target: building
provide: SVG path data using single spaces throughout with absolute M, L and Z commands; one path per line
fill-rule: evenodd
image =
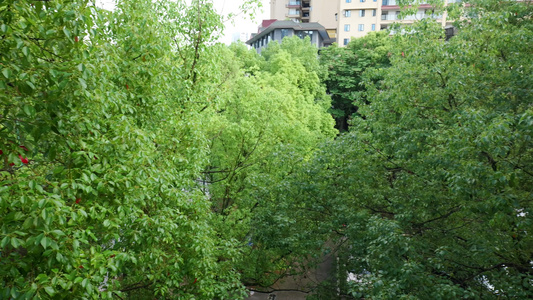
M 326 29 L 330 38 L 334 38 L 337 30 L 337 22 L 334 15 L 339 11 L 339 0 L 270 0 L 270 15 L 271 19 L 284 20 L 290 20 L 301 23 L 319 23 L 326 28 Z
M 256 49 L 258 53 L 271 42 L 274 41 L 281 42 L 284 37 L 297 36 L 303 39 L 308 36 L 313 44 L 320 48 L 332 44 L 335 40 L 330 38 L 324 26 L 318 23 L 312 22 L 300 23 L 290 20 L 285 21 L 265 20 L 259 29 L 259 33 L 253 35 L 251 39 L 246 42 L 249 45 Z
M 400 8 L 396 0 L 340 0 L 339 11 L 337 18 L 338 23 L 337 42 L 340 46 L 346 45 L 352 37 L 358 38 L 363 36 L 372 31 L 376 31 L 386 29 L 392 24 L 398 22 L 408 24 L 424 18 L 432 18 L 436 20 L 444 27 L 451 26 L 451 22 L 447 22 L 446 17 L 446 12 L 439 14 L 434 14 L 433 7 L 429 4 L 420 4 L 416 14 L 407 16 L 403 18 L 400 17 Z M 461 0 L 443 0 L 448 4 L 457 2 L 461 2 Z
M 400 12 L 400 8 L 397 4 L 397 0 L 303 0 L 299 1 L 293 0 L 271 0 L 271 18 L 281 20 L 288 19 L 298 22 L 320 22 L 326 29 L 330 38 L 335 38 L 339 46 L 347 45 L 352 37 L 361 37 L 372 31 L 377 31 L 385 29 L 395 22 L 410 23 L 423 18 L 433 18 L 442 23 L 443 28 L 451 25 L 446 21 L 446 13 L 439 15 L 435 15 L 430 4 L 421 4 L 416 14 L 402 18 L 399 17 Z M 461 0 L 443 0 L 447 4 L 461 2 Z
M 232 41 L 233 43 L 238 42 L 245 42 L 251 38 L 251 33 L 243 32 L 234 32 L 232 36 Z

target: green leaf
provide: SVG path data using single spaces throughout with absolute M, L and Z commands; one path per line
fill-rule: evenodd
M 26 83 L 30 88 L 35 89 L 35 88 L 34 84 L 30 81 L 26 81 Z
M 84 278 L 81 283 L 81 286 L 84 288 L 86 288 L 89 282 L 90 281 L 86 278 Z
M 59 230 L 53 230 L 50 232 L 59 237 L 60 236 L 64 236 L 65 234 L 63 231 Z
M 9 79 L 11 76 L 11 70 L 7 68 L 4 68 L 2 71 L 2 73 L 6 79 Z
M 56 146 L 51 146 L 49 149 L 48 153 L 48 157 L 51 161 L 55 160 L 57 154 L 57 150 Z M 55 171 L 59 169 L 55 168 L 57 169 L 54 169 L 54 173 L 56 174 L 60 173 L 63 169 L 60 169 L 59 173 L 58 171 Z
M 48 245 L 49 247 L 51 243 L 51 241 L 48 237 L 44 236 L 46 237 L 43 237 L 41 241 L 40 242 L 40 243 L 44 249 L 47 249 Z
M 5 248 L 8 243 L 10 242 L 10 238 L 9 236 L 5 236 L 2 240 L 0 244 L 1 247 L 4 248 Z
M 53 287 L 49 286 L 46 286 L 44 289 L 48 295 L 49 294 L 50 296 L 54 296 L 56 292 Z
M 65 34 L 69 39 L 71 38 L 71 34 L 70 30 L 65 27 L 64 29 L 63 27 L 63 31 Z
M 32 117 L 35 115 L 35 111 L 34 107 L 27 104 L 26 103 L 23 107 L 24 112 L 29 116 Z
M 11 244 L 13 248 L 18 248 L 22 243 L 22 241 L 20 239 L 13 237 L 11 239 Z
M 83 89 L 86 89 L 87 87 L 87 85 L 84 79 L 82 78 L 78 78 L 79 81 Z

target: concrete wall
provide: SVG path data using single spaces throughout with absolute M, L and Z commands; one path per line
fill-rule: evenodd
M 344 0 L 339 0 L 340 4 L 339 10 L 338 21 L 337 42 L 340 46 L 344 45 L 344 39 L 350 39 L 353 37 L 362 37 L 372 31 L 372 23 L 375 27 L 375 31 L 380 31 L 381 9 L 381 0 L 376 1 L 370 0 L 365 0 L 365 2 L 360 2 L 360 0 L 354 0 L 350 3 L 348 3 Z M 361 18 L 360 13 L 361 9 L 365 11 L 365 16 Z M 351 12 L 349 17 L 344 16 L 346 11 Z M 345 31 L 345 25 L 349 25 L 349 31 Z M 359 25 L 363 25 L 363 30 L 359 31 Z M 373 16 L 373 12 L 375 9 L 375 16 Z
M 284 20 L 287 18 L 288 9 L 286 6 L 289 2 L 289 0 L 270 0 L 270 17 L 271 19 Z
M 339 8 L 339 0 L 311 0 L 310 22 L 317 22 L 324 26 L 327 29 L 333 29 L 337 28 L 337 22 L 334 15 L 338 12 Z

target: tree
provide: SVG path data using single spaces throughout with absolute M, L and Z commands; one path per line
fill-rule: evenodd
M 320 59 L 320 63 L 324 66 L 328 68 L 328 73 L 325 81 L 328 93 L 332 96 L 332 107 L 330 111 L 336 120 L 336 126 L 340 131 L 344 131 L 348 130 L 349 121 L 357 112 L 358 106 L 362 104 L 368 104 L 368 100 L 365 96 L 366 89 L 363 83 L 364 81 L 363 76 L 374 76 L 373 69 L 377 70 L 388 67 L 391 64 L 389 60 L 391 39 L 387 31 L 382 31 L 378 32 L 372 32 L 361 38 L 354 39 L 345 47 L 338 47 L 336 44 L 321 51 Z M 380 77 L 371 79 L 376 84 L 378 84 Z
M 336 133 L 333 127 L 333 120 L 327 112 L 329 101 L 318 75 L 320 68 L 316 59 L 317 49 L 307 41 L 295 39 L 285 39 L 281 45 L 271 46 L 266 50 L 267 56 L 260 57 L 252 50 L 246 50 L 243 45 L 232 45 L 222 60 L 236 62 L 225 71 L 227 80 L 219 87 L 217 114 L 210 125 L 210 163 L 204 172 L 204 179 L 207 184 L 206 190 L 212 202 L 212 208 L 218 215 L 219 235 L 225 240 L 234 240 L 240 244 L 241 255 L 236 266 L 243 274 L 243 281 L 247 284 L 259 286 L 270 286 L 275 280 L 285 275 L 278 270 L 284 270 L 301 258 L 296 250 L 289 254 L 286 247 L 273 246 L 265 241 L 264 233 L 254 229 L 253 220 L 265 217 L 269 212 L 262 209 L 269 200 L 263 192 L 270 186 L 283 181 L 297 163 L 309 155 L 322 140 L 332 138 Z M 308 57 L 316 62 L 304 64 Z
M 216 236 L 209 204 L 196 181 L 208 160 L 208 141 L 205 130 L 213 112 L 211 100 L 221 79 L 211 68 L 216 49 L 207 46 L 214 42 L 221 23 L 208 1 L 198 0 L 187 6 L 184 1 L 139 1 L 117 1 L 114 11 L 104 11 L 85 1 L 5 1 L 0 4 L 1 33 L 0 126 L 1 186 L 0 191 L 0 282 L 2 298 L 134 298 L 159 297 L 207 299 L 240 297 L 243 289 L 237 273 L 217 258 L 228 255 L 234 249 Z
M 391 67 L 381 71 L 382 81 L 377 85 L 371 80 L 366 81 L 368 103 L 361 105 L 358 110 L 366 118 L 354 118 L 352 131 L 323 146 L 309 162 L 291 175 L 284 184 L 273 187 L 276 199 L 287 204 L 287 209 L 277 211 L 276 220 L 302 219 L 309 231 L 303 236 L 295 232 L 289 237 L 295 240 L 315 237 L 323 242 L 330 240 L 335 243 L 342 266 L 358 276 L 358 280 L 346 284 L 342 290 L 356 298 L 390 299 L 513 298 L 525 299 L 531 297 L 533 247 L 531 214 L 532 158 L 531 135 L 533 131 L 531 82 L 531 18 L 533 11 L 529 4 L 510 1 L 477 1 L 464 8 L 475 18 L 456 23 L 460 33 L 446 42 L 441 25 L 429 20 L 422 20 L 411 27 L 408 34 L 395 38 L 391 58 Z M 339 278 L 342 283 L 346 273 L 341 273 Z

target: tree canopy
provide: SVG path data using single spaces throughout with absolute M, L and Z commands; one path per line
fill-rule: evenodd
M 89 298 L 145 299 L 150 297 L 180 299 L 245 299 L 247 285 L 265 289 L 287 276 L 314 266 L 327 251 L 338 256 L 337 279 L 323 295 L 315 290 L 314 298 L 430 299 L 481 298 L 532 298 L 532 290 L 533 98 L 533 8 L 529 2 L 478 0 L 444 7 L 459 33 L 447 41 L 440 24 L 428 18 L 396 31 L 373 34 L 352 41 L 346 48 L 334 47 L 320 51 L 306 39 L 286 38 L 280 43 L 271 43 L 260 55 L 241 44 L 226 46 L 215 43 L 223 24 L 209 0 L 117 1 L 114 11 L 101 10 L 90 1 L 9 1 L 0 2 L 0 226 L 0 298 L 26 299 Z M 413 0 L 398 1 L 410 13 Z M 338 136 L 331 113 L 344 133 Z M 356 280 L 346 281 L 349 272 Z
M 368 102 L 358 105 L 361 118 L 353 118 L 350 132 L 327 144 L 291 180 L 290 194 L 294 197 L 291 208 L 284 212 L 285 218 L 304 218 L 315 221 L 314 236 L 335 240 L 347 270 L 357 275 L 357 280 L 347 283 L 344 291 L 355 297 L 383 299 L 522 298 L 531 297 L 533 243 L 531 215 L 532 203 L 532 102 L 532 5 L 510 1 L 480 1 L 467 8 L 469 14 L 477 17 L 457 22 L 459 34 L 447 41 L 443 38 L 443 29 L 430 19 L 414 23 L 407 34 L 395 36 L 390 58 L 391 66 L 378 72 L 381 81 L 376 84 L 373 76 L 363 75 Z

